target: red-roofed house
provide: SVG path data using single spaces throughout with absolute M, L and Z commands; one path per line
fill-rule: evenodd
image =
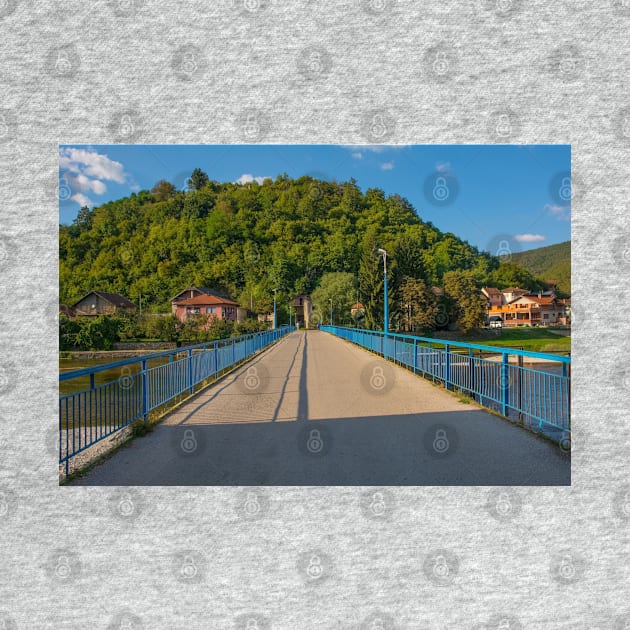
M 177 300 L 173 305 L 174 313 L 180 322 L 185 322 L 189 317 L 202 315 L 216 317 L 217 319 L 226 320 L 237 321 L 239 307 L 238 303 L 228 298 L 202 293 L 191 298 Z

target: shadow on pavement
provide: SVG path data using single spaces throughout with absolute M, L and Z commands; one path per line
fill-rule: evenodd
M 488 413 L 473 409 L 456 413 L 433 413 L 307 421 L 198 425 L 167 425 L 122 449 L 113 460 L 95 468 L 87 477 L 76 481 L 88 485 L 457 485 L 571 485 L 570 457 L 555 446 L 531 435 L 526 453 L 518 448 L 513 433 L 523 431 L 498 418 L 492 418 L 492 439 L 488 438 Z M 98 474 L 107 468 L 106 475 Z

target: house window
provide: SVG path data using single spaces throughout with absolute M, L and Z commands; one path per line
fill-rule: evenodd
M 197 307 L 189 307 L 186 311 L 190 314 L 200 314 L 200 309 Z
M 215 307 L 206 307 L 206 313 L 209 314 L 214 314 L 215 312 Z
M 544 315 L 543 313 L 543 319 L 548 319 L 549 317 L 549 315 L 545 313 Z

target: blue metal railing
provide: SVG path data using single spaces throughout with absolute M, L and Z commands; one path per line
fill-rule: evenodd
M 425 377 L 442 382 L 447 389 L 465 393 L 482 405 L 553 439 L 561 444 L 566 444 L 570 439 L 570 404 L 571 382 L 570 375 L 571 357 L 545 353 L 462 342 L 431 339 L 409 335 L 322 325 L 321 330 L 331 333 L 382 356 Z M 525 366 L 525 358 L 534 359 L 532 366 Z
M 59 464 L 64 465 L 67 476 L 71 458 L 138 420 L 147 421 L 150 413 L 158 409 L 164 412 L 180 400 L 194 393 L 195 387 L 204 381 L 216 378 L 223 372 L 253 355 L 278 340 L 292 330 L 287 325 L 277 329 L 209 342 L 118 361 L 93 367 L 66 372 L 59 375 L 59 383 L 76 382 L 79 391 L 59 395 Z M 119 369 L 118 378 L 101 383 L 96 383 L 97 375 Z

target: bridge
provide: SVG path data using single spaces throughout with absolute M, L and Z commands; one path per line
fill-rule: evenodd
M 570 439 L 569 401 L 570 387 L 570 358 L 371 331 L 332 327 L 306 331 L 286 328 L 146 356 L 59 375 L 62 383 L 78 381 L 77 390 L 60 396 L 59 458 L 62 477 L 82 465 L 86 455 L 108 449 L 131 431 L 140 432 L 156 418 L 162 418 L 144 437 L 132 440 L 72 482 L 87 485 L 562 485 L 570 483 L 570 457 L 565 443 Z M 527 360 L 548 360 L 552 368 L 529 364 Z M 111 375 L 99 383 L 99 374 Z

